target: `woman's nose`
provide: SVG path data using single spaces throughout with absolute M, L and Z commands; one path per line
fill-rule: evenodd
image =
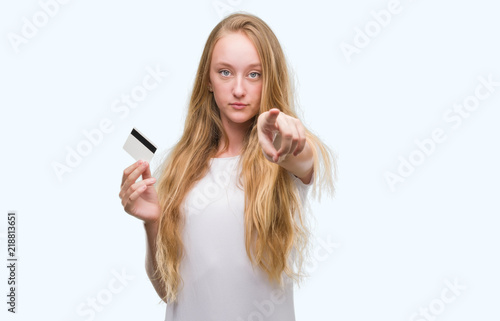
M 242 77 L 235 77 L 235 79 L 233 89 L 233 95 L 236 97 L 241 97 L 245 95 L 244 80 Z

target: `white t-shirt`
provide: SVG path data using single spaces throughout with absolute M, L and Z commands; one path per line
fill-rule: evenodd
M 183 208 L 186 216 L 186 223 L 182 235 L 185 248 L 184 257 L 181 263 L 180 273 L 184 283 L 178 293 L 178 302 L 167 305 L 165 321 L 253 321 L 257 320 L 276 321 L 295 321 L 293 299 L 293 282 L 283 273 L 286 282 L 283 290 L 276 284 L 269 282 L 266 273 L 259 267 L 253 267 L 246 253 L 244 235 L 244 192 L 237 184 L 237 178 L 240 170 L 238 166 L 240 155 L 232 157 L 211 159 L 209 171 L 206 176 L 196 183 L 186 197 Z M 309 188 L 314 181 L 307 185 L 291 174 L 299 189 L 300 197 L 305 201 Z

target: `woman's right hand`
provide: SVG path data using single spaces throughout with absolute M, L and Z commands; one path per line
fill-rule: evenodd
M 160 208 L 156 191 L 153 185 L 156 181 L 154 177 L 152 177 L 149 165 L 146 161 L 141 160 L 133 164 L 124 170 L 123 175 L 120 193 L 118 193 L 125 211 L 129 214 L 137 218 L 142 220 L 146 223 L 154 223 L 158 221 L 160 216 Z M 143 179 L 137 182 L 135 181 L 142 175 Z

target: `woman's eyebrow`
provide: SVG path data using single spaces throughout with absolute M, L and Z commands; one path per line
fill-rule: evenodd
M 234 67 L 230 64 L 225 62 L 217 62 L 213 65 L 225 66 L 233 68 Z M 260 63 L 253 63 L 247 66 L 252 68 L 259 67 L 260 69 L 261 65 Z

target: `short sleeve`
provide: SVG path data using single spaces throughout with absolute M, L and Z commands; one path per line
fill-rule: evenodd
M 313 173 L 311 180 L 308 184 L 304 184 L 298 177 L 291 173 L 288 173 L 291 175 L 292 179 L 297 187 L 299 195 L 301 199 L 302 204 L 304 205 L 307 203 L 307 199 L 308 193 L 314 183 L 314 177 L 315 175 Z

